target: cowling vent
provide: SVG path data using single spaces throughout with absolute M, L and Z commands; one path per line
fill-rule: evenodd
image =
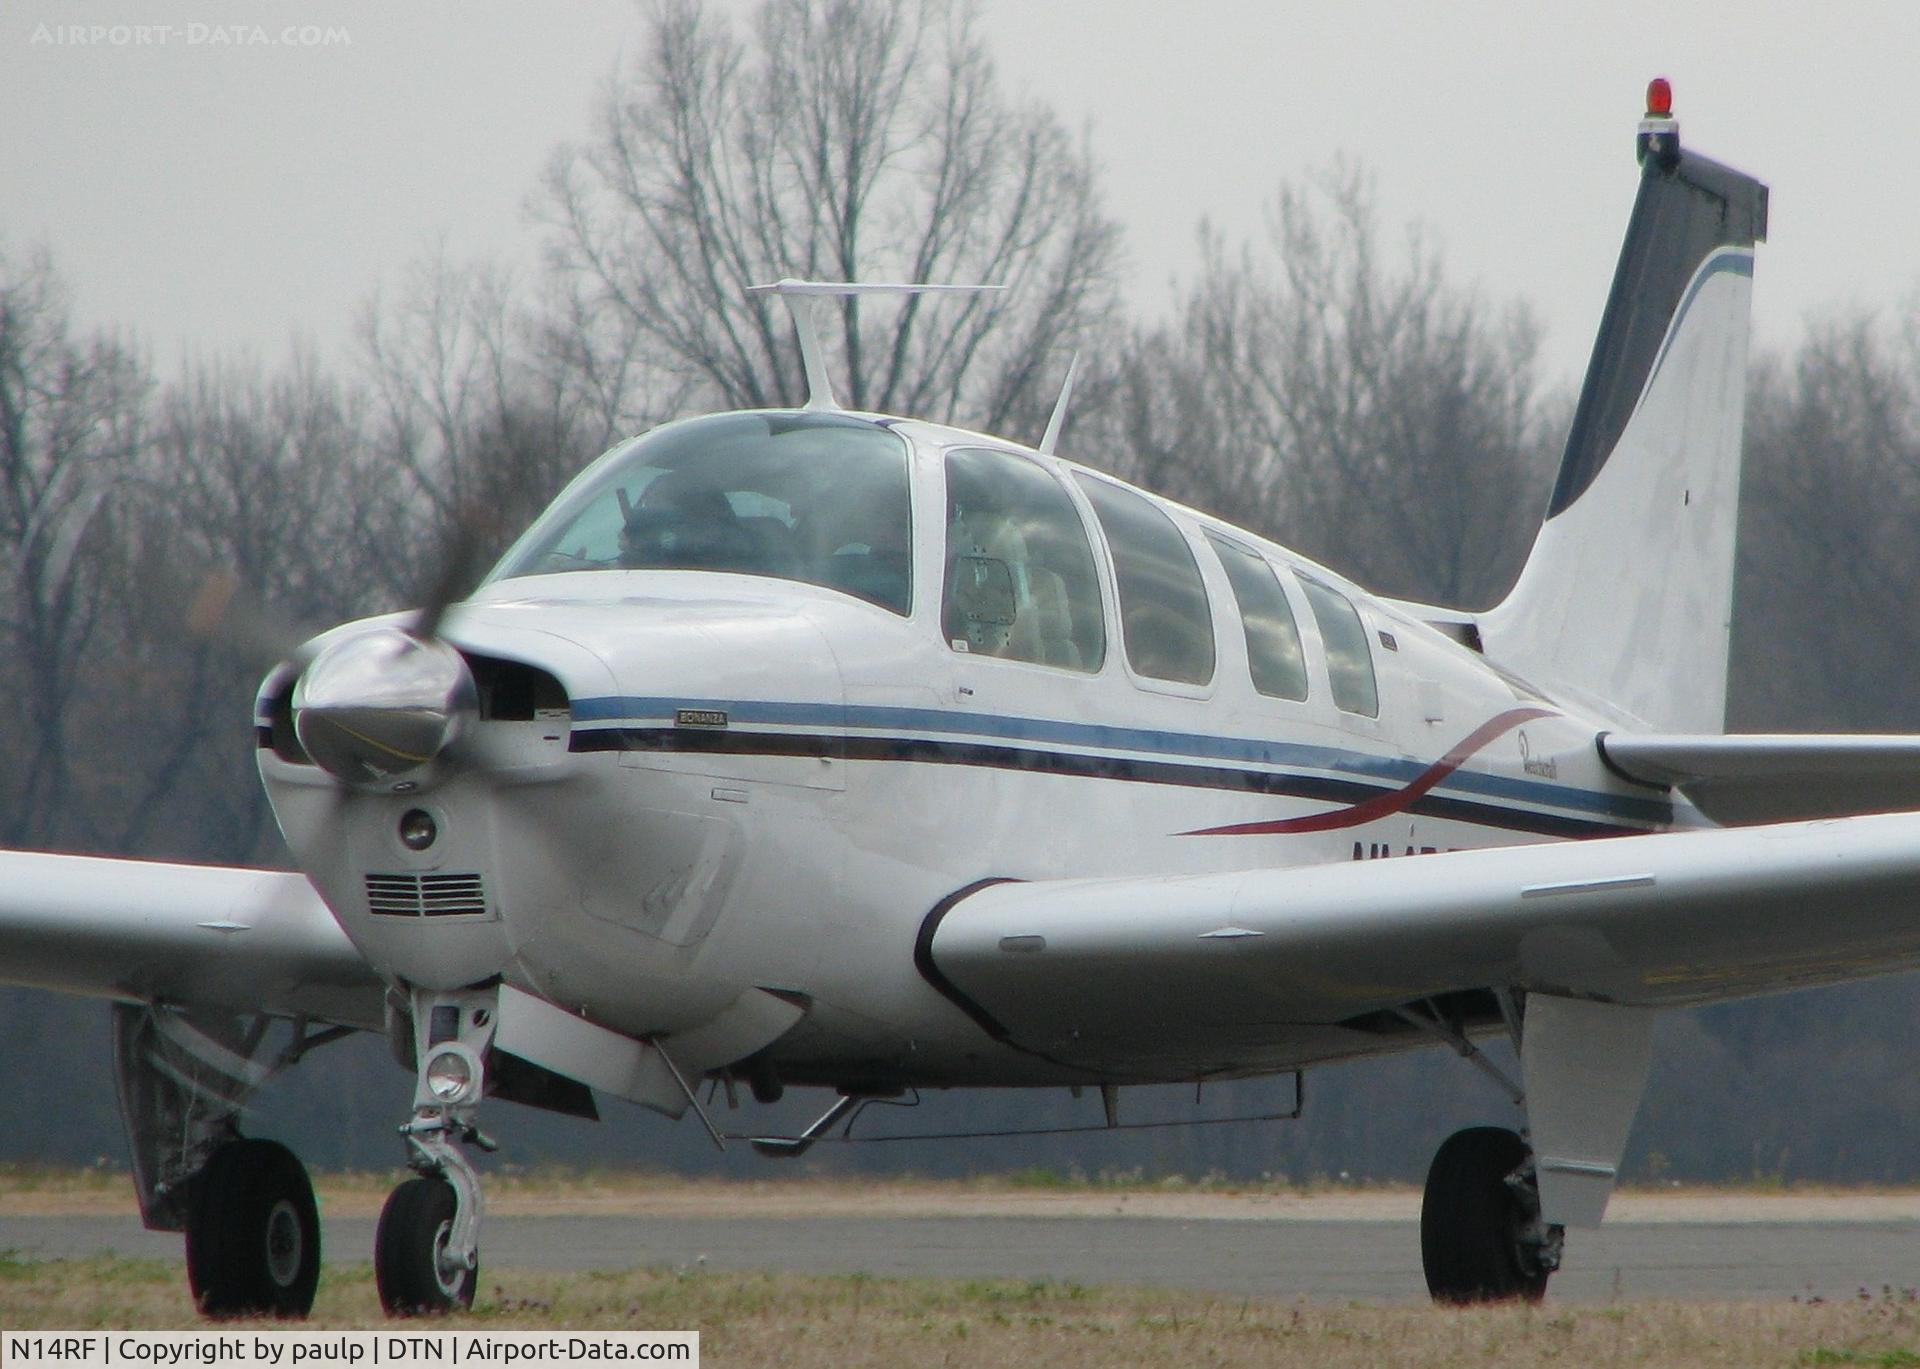
M 484 917 L 488 912 L 483 877 L 477 873 L 368 873 L 365 878 L 369 912 L 376 916 L 409 917 Z

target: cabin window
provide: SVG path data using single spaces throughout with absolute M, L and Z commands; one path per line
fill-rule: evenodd
M 1335 703 L 1343 711 L 1376 718 L 1379 710 L 1377 686 L 1366 629 L 1351 602 L 1340 592 L 1313 577 L 1302 574 L 1298 576 L 1325 645 L 1330 682 Z
M 1276 698 L 1299 701 L 1308 698 L 1308 676 L 1299 631 L 1287 596 L 1270 564 L 1256 552 L 1210 531 L 1205 535 L 1221 561 L 1239 609 L 1253 686 L 1259 693 Z
M 872 423 L 836 414 L 727 414 L 670 424 L 612 451 L 582 474 L 511 548 L 489 580 L 579 570 L 694 570 L 774 577 L 829 587 L 906 616 L 911 606 L 911 523 L 907 449 L 903 439 Z
M 1210 606 L 1198 565 L 1184 536 L 1166 514 L 1143 496 L 1101 480 L 1076 476 L 1096 513 L 1113 554 L 1126 655 L 1135 673 L 1149 678 L 1196 685 L 1208 683 L 1214 674 L 1215 649 Z
M 945 636 L 954 650 L 1084 672 L 1098 671 L 1104 660 L 1105 633 L 1096 566 L 1085 526 L 1066 489 L 1041 466 L 1024 458 L 992 449 L 959 449 L 947 455 L 947 557 L 942 619 Z

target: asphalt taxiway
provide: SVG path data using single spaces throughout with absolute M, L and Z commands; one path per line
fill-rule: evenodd
M 868 1274 L 887 1277 L 1048 1279 L 1082 1284 L 1167 1286 L 1264 1297 L 1401 1301 L 1424 1298 L 1415 1200 L 1398 1198 L 1368 1205 L 1308 1201 L 1281 1214 L 1218 1203 L 1111 1202 L 1112 1211 L 998 1201 L 985 1213 L 968 1212 L 964 1200 L 938 1209 L 861 1215 L 805 1210 L 753 1216 L 736 1201 L 704 1214 L 693 1201 L 666 1212 L 564 1211 L 489 1215 L 483 1252 L 489 1284 L 517 1269 L 616 1269 L 642 1266 Z M 1556 1299 L 1584 1302 L 1655 1298 L 1726 1299 L 1841 1298 L 1920 1285 L 1920 1203 L 1913 1199 L 1729 1199 L 1664 1204 L 1626 1199 L 1601 1230 L 1570 1233 L 1565 1265 L 1551 1286 Z M 74 1257 L 101 1253 L 180 1260 L 180 1237 L 143 1231 L 131 1215 L 0 1214 L 0 1246 L 18 1258 Z M 370 1258 L 374 1221 L 358 1213 L 327 1217 L 322 1241 L 330 1261 L 361 1263 Z

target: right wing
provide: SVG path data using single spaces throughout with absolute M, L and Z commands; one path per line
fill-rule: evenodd
M 1380 1050 L 1386 1032 L 1408 1030 L 1397 1014 L 1439 1001 L 1473 1005 L 1497 987 L 1638 1006 L 1676 1006 L 1860 978 L 1920 965 L 1920 812 L 1789 824 L 1634 836 L 1207 875 L 1011 882 L 982 887 L 938 909 L 923 928 L 917 958 L 923 975 L 992 1035 L 1034 1053 L 1124 1079 L 1144 1066 L 1178 1078 Z
M 379 1030 L 383 1023 L 385 987 L 358 953 L 304 875 L 277 871 L 10 851 L 0 852 L 0 982 L 131 1002 L 156 1002 L 310 1019 Z

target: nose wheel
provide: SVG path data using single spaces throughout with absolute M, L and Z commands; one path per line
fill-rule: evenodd
M 451 1247 L 457 1204 L 454 1186 L 437 1175 L 406 1180 L 393 1191 L 382 1210 L 375 1241 L 375 1279 L 382 1307 L 391 1316 L 436 1315 L 471 1307 L 478 1279 L 477 1249 L 469 1268 Z

